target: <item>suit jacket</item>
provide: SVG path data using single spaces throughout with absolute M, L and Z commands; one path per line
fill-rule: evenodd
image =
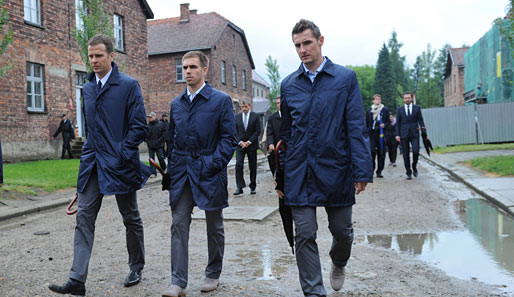
M 398 108 L 397 116 L 396 131 L 396 136 L 400 136 L 402 138 L 409 137 L 419 138 L 419 129 L 425 129 L 425 127 L 420 107 L 416 105 L 412 104 L 412 108 L 411 115 L 407 116 L 405 109 L 405 104 Z
M 384 106 L 380 112 L 380 117 L 385 125 L 384 130 L 390 126 L 389 111 L 385 106 Z M 366 124 L 369 134 L 373 129 L 373 114 L 370 107 L 366 113 Z M 379 130 L 379 126 L 380 122 L 378 120 L 378 116 L 375 125 L 375 130 Z
M 282 120 L 280 116 L 278 111 L 269 116 L 268 121 L 266 134 L 266 138 L 267 146 L 271 144 L 276 145 L 280 139 L 280 129 Z
M 68 143 L 71 139 L 75 139 L 75 132 L 72 126 L 72 122 L 68 119 L 65 123 L 63 119 L 61 121 L 58 128 L 54 134 L 53 137 L 57 137 L 59 133 L 62 133 L 63 141 Z
M 247 130 L 244 129 L 242 113 L 236 115 L 236 124 L 237 144 L 241 141 L 245 142 L 249 140 L 252 144 L 246 150 L 256 150 L 259 148 L 258 143 L 258 138 L 262 130 L 259 116 L 255 113 L 249 110 L 249 116 Z M 243 150 L 239 145 L 236 149 L 240 151 Z

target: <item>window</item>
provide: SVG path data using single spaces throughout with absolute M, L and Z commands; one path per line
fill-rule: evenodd
M 120 15 L 114 14 L 114 37 L 115 49 L 122 51 L 124 51 L 124 45 L 123 32 L 124 34 L 123 27 L 123 19 Z
M 183 68 L 182 63 L 182 59 L 180 58 L 176 58 L 175 61 L 176 77 L 176 81 L 178 82 L 182 82 L 184 81 Z
M 24 20 L 29 22 L 35 24 L 41 25 L 40 6 L 40 0 L 24 0 Z
M 232 73 L 233 87 L 237 87 L 237 81 L 236 72 L 237 74 L 236 70 L 236 66 L 234 65 L 232 65 Z
M 226 68 L 225 61 L 222 60 L 221 63 L 221 82 L 224 84 L 226 84 Z
M 38 64 L 31 63 L 27 63 L 26 67 L 27 79 L 27 110 L 32 111 L 44 111 L 43 81 L 43 66 Z
M 235 48 L 236 44 L 235 34 L 232 34 L 232 37 L 233 45 Z
M 246 73 L 244 69 L 242 72 L 242 86 L 243 90 L 246 90 Z
M 76 29 L 77 31 L 81 31 L 83 28 L 83 21 L 80 16 L 82 14 L 80 13 L 85 13 L 86 9 L 85 3 L 84 0 L 75 0 L 75 9 L 76 25 Z

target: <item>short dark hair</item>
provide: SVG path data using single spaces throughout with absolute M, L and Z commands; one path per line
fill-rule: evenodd
M 413 93 L 410 91 L 406 91 L 403 93 L 403 97 L 408 94 L 409 95 L 411 95 L 411 98 Z
M 314 36 L 318 41 L 321 36 L 320 28 L 311 21 L 305 19 L 301 19 L 300 21 L 296 23 L 292 31 L 292 37 L 293 35 L 301 33 L 306 30 L 309 29 L 311 30 Z
M 196 57 L 200 60 L 201 68 L 208 67 L 209 63 L 209 59 L 208 58 L 203 52 L 199 51 L 189 51 L 182 57 L 182 61 L 183 61 L 188 58 L 192 58 Z
M 251 103 L 249 99 L 242 99 L 240 103 L 240 105 L 246 104 L 247 105 L 251 105 Z
M 114 47 L 112 39 L 108 36 L 104 34 L 97 34 L 88 41 L 88 46 L 92 46 L 102 44 L 104 44 L 107 52 L 108 53 L 114 52 Z

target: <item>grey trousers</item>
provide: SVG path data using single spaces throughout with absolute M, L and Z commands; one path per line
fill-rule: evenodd
M 291 207 L 293 218 L 295 225 L 295 245 L 296 257 L 299 274 L 300 283 L 305 296 L 326 296 L 326 291 L 323 285 L 320 260 L 316 238 L 317 226 L 316 207 Z M 329 229 L 333 237 L 331 249 L 329 254 L 333 263 L 338 267 L 345 267 L 350 256 L 353 239 L 352 214 L 352 206 L 347 207 L 325 207 L 328 217 L 329 225 Z
M 96 218 L 101 206 L 104 195 L 99 192 L 97 168 L 93 169 L 83 193 L 78 193 L 78 211 L 76 215 L 76 223 L 74 241 L 74 255 L 73 264 L 68 277 L 85 283 L 88 273 L 88 267 L 93 245 Z M 129 266 L 131 271 L 139 271 L 143 269 L 145 263 L 144 250 L 144 238 L 143 225 L 138 208 L 136 191 L 128 194 L 116 195 L 116 199 L 119 211 L 121 213 L 126 230 L 126 241 L 129 258 Z
M 194 200 L 190 185 L 188 182 L 179 200 L 172 210 L 171 241 L 171 258 L 172 284 L 185 288 L 188 282 L 188 245 L 192 211 L 194 206 Z M 208 263 L 205 272 L 206 277 L 213 279 L 219 279 L 222 269 L 222 265 L 224 253 L 225 240 L 223 220 L 222 209 L 213 211 L 205 211 L 207 229 Z

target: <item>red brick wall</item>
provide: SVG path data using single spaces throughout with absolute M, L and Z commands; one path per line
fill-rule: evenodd
M 445 78 L 444 85 L 444 107 L 453 106 L 459 106 L 464 105 L 464 96 L 463 98 L 464 90 L 464 68 L 453 65 L 451 69 L 451 72 L 449 76 Z
M 72 31 L 75 27 L 75 0 L 41 0 L 41 27 L 30 25 L 24 22 L 24 13 L 23 0 L 6 0 L 6 7 L 10 16 L 9 26 L 14 32 L 14 41 L 10 46 L 6 54 L 0 57 L 0 66 L 6 65 L 9 60 L 14 66 L 0 81 L 0 134 L 2 140 L 4 160 L 52 158 L 60 154 L 59 143 L 51 137 L 60 121 L 59 115 L 65 112 L 72 121 L 76 122 L 75 90 L 76 70 L 86 70 L 80 59 L 78 47 L 72 35 Z M 111 16 L 115 12 L 124 17 L 125 45 L 126 53 L 116 53 L 115 60 L 123 70 L 140 81 L 146 100 L 148 100 L 146 74 L 147 61 L 146 20 L 138 0 L 115 0 L 107 2 L 107 9 Z M 45 111 L 40 113 L 27 112 L 26 99 L 26 62 L 38 63 L 44 66 L 43 78 Z
M 232 100 L 236 102 L 243 98 L 252 100 L 252 70 L 249 58 L 246 52 L 241 35 L 230 27 L 227 27 L 213 50 L 208 50 L 204 51 L 210 60 L 208 73 L 206 79 L 213 87 L 222 91 L 231 96 Z M 175 58 L 181 58 L 186 53 L 176 53 L 178 54 L 154 55 L 149 57 L 148 77 L 149 85 L 150 103 L 146 106 L 148 111 L 155 111 L 158 115 L 164 112 L 169 113 L 169 103 L 184 90 L 186 86 L 185 82 L 176 82 Z M 223 59 L 226 64 L 226 84 L 221 84 L 221 62 Z M 237 87 L 233 87 L 232 72 L 232 65 L 236 65 L 237 73 Z M 242 90 L 242 70 L 246 70 L 246 90 Z M 234 47 L 232 36 L 234 34 L 236 42 Z

